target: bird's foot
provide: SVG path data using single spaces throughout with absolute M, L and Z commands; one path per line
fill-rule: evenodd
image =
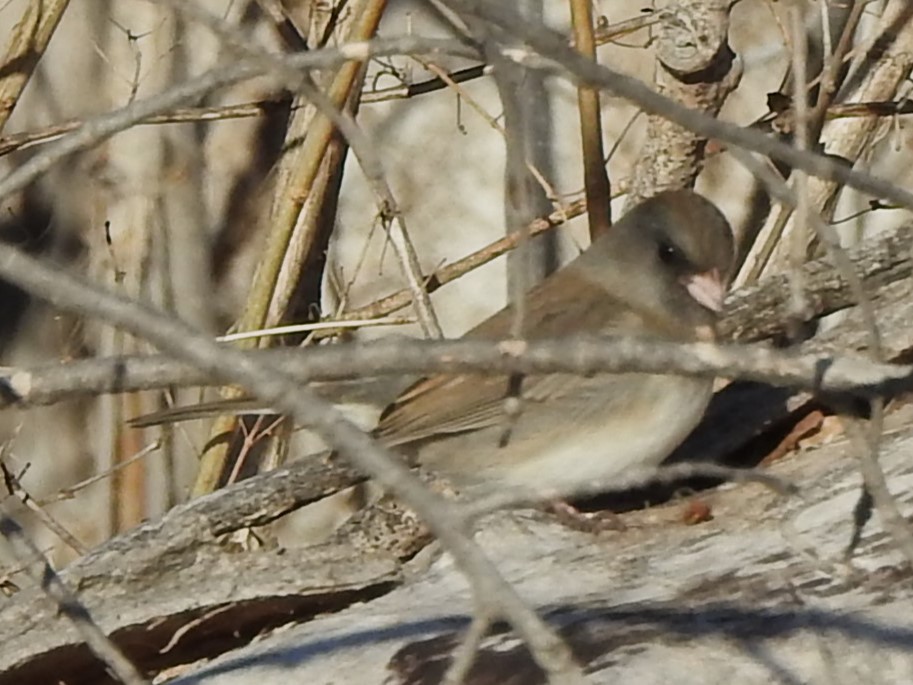
M 606 531 L 623 531 L 627 528 L 619 516 L 613 512 L 607 510 L 590 512 L 584 512 L 565 500 L 555 500 L 548 505 L 548 509 L 555 514 L 561 523 L 572 529 L 592 533 L 598 533 Z

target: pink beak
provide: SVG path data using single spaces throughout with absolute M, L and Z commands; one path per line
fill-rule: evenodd
M 683 278 L 682 282 L 690 295 L 703 306 L 715 312 L 721 312 L 725 295 L 725 288 L 718 269 L 714 269 L 710 271 Z

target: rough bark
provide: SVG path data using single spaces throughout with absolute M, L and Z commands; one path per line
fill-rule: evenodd
M 870 526 L 858 553 L 847 563 L 842 556 L 851 531 L 851 512 L 860 487 L 855 460 L 845 442 L 801 454 L 778 464 L 773 470 L 800 485 L 801 496 L 784 499 L 755 484 L 724 488 L 703 496 L 714 519 L 691 527 L 683 522 L 687 501 L 625 515 L 626 531 L 597 534 L 570 531 L 543 514 L 523 512 L 498 515 L 484 524 L 478 538 L 509 580 L 561 630 L 594 683 L 741 684 L 863 682 L 872 684 L 908 682 L 913 668 L 913 635 L 908 612 L 911 574 L 877 524 Z M 184 685 L 228 685 L 237 683 L 338 682 L 414 684 L 437 683 L 471 616 L 471 601 L 465 584 L 447 557 L 436 559 L 428 572 L 383 597 L 295 627 L 220 658 L 174 682 Z M 497 628 L 483 642 L 468 683 L 540 683 L 545 681 L 514 636 Z M 913 470 L 908 455 L 913 435 L 909 427 L 910 411 L 895 414 L 882 461 L 906 514 L 913 511 L 909 483 Z
M 754 484 L 728 487 L 702 495 L 715 519 L 695 527 L 682 525 L 687 513 L 680 502 L 624 515 L 627 531 L 596 535 L 569 530 L 545 515 L 523 512 L 496 515 L 481 526 L 480 539 L 520 591 L 555 621 L 599 683 L 619 676 L 637 684 L 681 668 L 683 681 L 720 682 L 728 672 L 749 682 L 769 682 L 764 665 L 781 664 L 785 674 L 811 682 L 822 681 L 831 665 L 820 655 L 829 648 L 839 657 L 834 668 L 858 670 L 867 659 L 875 666 L 866 682 L 891 682 L 887 658 L 908 670 L 913 664 L 903 642 L 913 643 L 902 612 L 909 593 L 898 580 L 909 579 L 889 541 L 874 524 L 850 567 L 837 558 L 849 538 L 851 514 L 859 483 L 854 456 L 845 444 L 802 453 L 774 467 L 774 472 L 794 480 L 803 489 L 800 498 L 783 499 Z M 436 560 L 430 571 L 339 545 L 305 548 L 253 549 L 225 543 L 245 527 L 261 525 L 358 479 L 356 473 L 332 464 L 312 463 L 261 476 L 175 509 L 162 519 L 113 539 L 64 571 L 64 577 L 106 631 L 144 668 L 157 672 L 208 657 L 225 656 L 203 682 L 263 681 L 382 682 L 386 672 L 397 682 L 434 682 L 470 611 L 464 582 L 449 560 Z M 0 683 L 103 683 L 101 669 L 41 592 L 29 587 L 10 598 L 0 611 Z M 690 446 L 702 458 L 730 454 L 813 400 L 805 394 L 759 388 L 719 402 Z M 881 290 L 877 305 L 887 352 L 896 358 L 913 351 L 911 280 L 905 279 Z M 516 682 L 537 682 L 538 673 L 511 637 L 501 634 L 487 639 L 472 682 L 510 682 L 506 672 L 518 673 Z M 904 456 L 913 439 L 908 408 L 891 413 L 886 461 L 890 479 L 909 510 L 906 482 L 913 467 Z M 858 322 L 850 320 L 805 345 L 855 349 L 865 344 Z M 242 651 L 232 651 L 259 633 L 285 623 L 301 624 Z M 704 672 L 686 666 L 705 662 Z M 866 578 L 858 569 L 878 572 Z
M 659 9 L 661 18 L 657 41 L 656 87 L 658 92 L 691 108 L 712 115 L 718 114 L 727 97 L 737 87 L 741 74 L 741 65 L 728 43 L 730 3 L 722 0 L 678 0 L 662 3 Z M 631 178 L 627 206 L 632 207 L 646 198 L 664 189 L 692 187 L 703 165 L 707 139 L 661 116 L 649 115 L 644 146 L 639 155 Z

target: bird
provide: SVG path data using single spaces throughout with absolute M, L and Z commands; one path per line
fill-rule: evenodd
M 591 492 L 636 468 L 647 469 L 658 466 L 699 423 L 712 395 L 713 379 L 638 373 L 581 375 L 565 373 L 526 375 L 521 381 L 519 413 L 506 429 L 505 402 L 509 380 L 508 375 L 439 374 L 420 380 L 407 389 L 382 412 L 373 436 L 388 446 L 406 450 L 419 464 L 451 480 L 459 489 L 482 494 L 509 487 L 525 494 Z M 712 202 L 690 190 L 663 191 L 643 201 L 595 239 L 587 250 L 525 294 L 524 338 L 528 340 L 586 335 L 619 335 L 673 341 L 712 340 L 735 263 L 734 238 L 728 221 Z M 500 340 L 510 337 L 513 314 L 510 304 L 465 334 L 465 338 Z
M 409 459 L 453 483 L 458 492 L 483 495 L 509 488 L 528 496 L 557 492 L 566 498 L 581 490 L 591 493 L 634 470 L 658 466 L 699 423 L 712 395 L 713 379 L 662 374 L 628 373 L 599 373 L 587 376 L 563 372 L 524 375 L 519 384 L 519 411 L 509 419 L 504 411 L 512 376 L 441 373 L 422 378 L 404 390 L 381 413 L 373 434 L 380 442 L 405 454 Z M 692 190 L 666 190 L 644 200 L 593 240 L 589 248 L 524 294 L 523 338 L 531 340 L 588 335 L 612 335 L 675 341 L 713 340 L 736 259 L 733 235 L 728 221 L 713 203 Z M 501 340 L 512 337 L 513 307 L 509 304 L 465 334 L 468 339 Z M 134 425 L 151 425 L 161 413 L 135 419 Z

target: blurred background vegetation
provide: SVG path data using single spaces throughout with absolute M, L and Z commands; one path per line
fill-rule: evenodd
M 389 221 L 359 165 L 336 135 L 320 141 L 308 101 L 277 87 L 274 79 L 256 78 L 221 89 L 161 121 L 137 125 L 61 162 L 22 192 L 1 199 L 0 237 L 133 297 L 152 303 L 217 336 L 252 321 L 270 325 L 345 317 L 394 316 L 393 324 L 346 329 L 343 338 L 423 334 L 410 307 L 393 312 L 361 309 L 406 286 L 403 269 L 385 234 Z M 249 58 L 252 51 L 288 52 L 340 43 L 377 36 L 450 36 L 448 24 L 428 3 L 408 0 L 198 0 L 190 4 L 219 21 L 211 22 L 175 3 L 138 0 L 8 0 L 0 4 L 0 49 L 12 48 L 24 30 L 48 31 L 21 93 L 13 89 L 10 118 L 0 124 L 0 173 L 5 174 L 44 150 L 66 127 L 168 90 L 211 68 Z M 477 67 L 477 62 L 458 57 L 371 59 L 364 71 L 326 70 L 314 78 L 355 113 L 405 219 L 422 274 L 427 275 L 504 236 L 504 141 L 497 88 L 487 74 L 425 90 L 414 86 Z M 31 494 L 87 548 L 185 499 L 199 481 L 199 456 L 214 430 L 206 421 L 142 430 L 126 427 L 126 418 L 219 393 L 177 389 L 169 393 L 109 396 L 2 414 L 5 460 Z M 743 0 L 730 9 L 729 42 L 743 69 L 742 79 L 721 110 L 720 119 L 790 135 L 791 12 L 799 6 L 811 87 L 851 21 L 847 63 L 837 70 L 834 106 L 821 134 L 822 148 L 858 135 L 862 154 L 848 161 L 909 187 L 910 133 L 904 116 L 837 117 L 841 103 L 872 99 L 859 94 L 884 63 L 865 51 L 903 2 L 837 3 Z M 144 344 L 95 321 L 64 315 L 0 283 L 0 336 L 4 366 L 150 351 Z M 535 111 L 534 162 L 540 177 L 542 215 L 558 212 L 584 196 L 577 90 L 565 80 L 530 76 L 528 99 Z M 722 148 L 711 146 L 696 188 L 718 203 L 740 233 L 747 258 L 740 284 L 789 267 L 788 251 L 752 247 L 755 234 L 765 239 L 778 217 L 760 184 Z M 598 61 L 650 83 L 655 79 L 656 13 L 648 2 L 593 2 L 599 44 Z M 507 259 L 498 259 L 433 292 L 432 301 L 445 335 L 457 336 L 507 301 Z M 603 94 L 601 123 L 616 216 L 624 204 L 627 181 L 642 154 L 647 120 L 632 103 Z M 856 192 L 835 188 L 816 210 L 836 224 L 847 243 L 902 222 L 905 212 L 874 207 Z M 289 216 L 297 237 L 284 255 L 283 290 L 266 307 L 250 298 L 254 274 L 277 229 Z M 536 244 L 535 278 L 572 257 L 589 242 L 585 219 L 578 216 Z M 522 0 L 517 7 L 553 28 L 569 33 L 572 18 L 564 0 Z M 78 552 L 33 521 L 34 534 L 57 564 Z M 879 102 L 903 102 L 909 91 L 905 73 L 883 87 Z M 65 489 L 100 473 L 106 476 L 65 498 Z M 271 340 L 269 344 L 317 344 L 298 335 Z M 15 71 L 8 61 L 0 85 L 8 86 Z

